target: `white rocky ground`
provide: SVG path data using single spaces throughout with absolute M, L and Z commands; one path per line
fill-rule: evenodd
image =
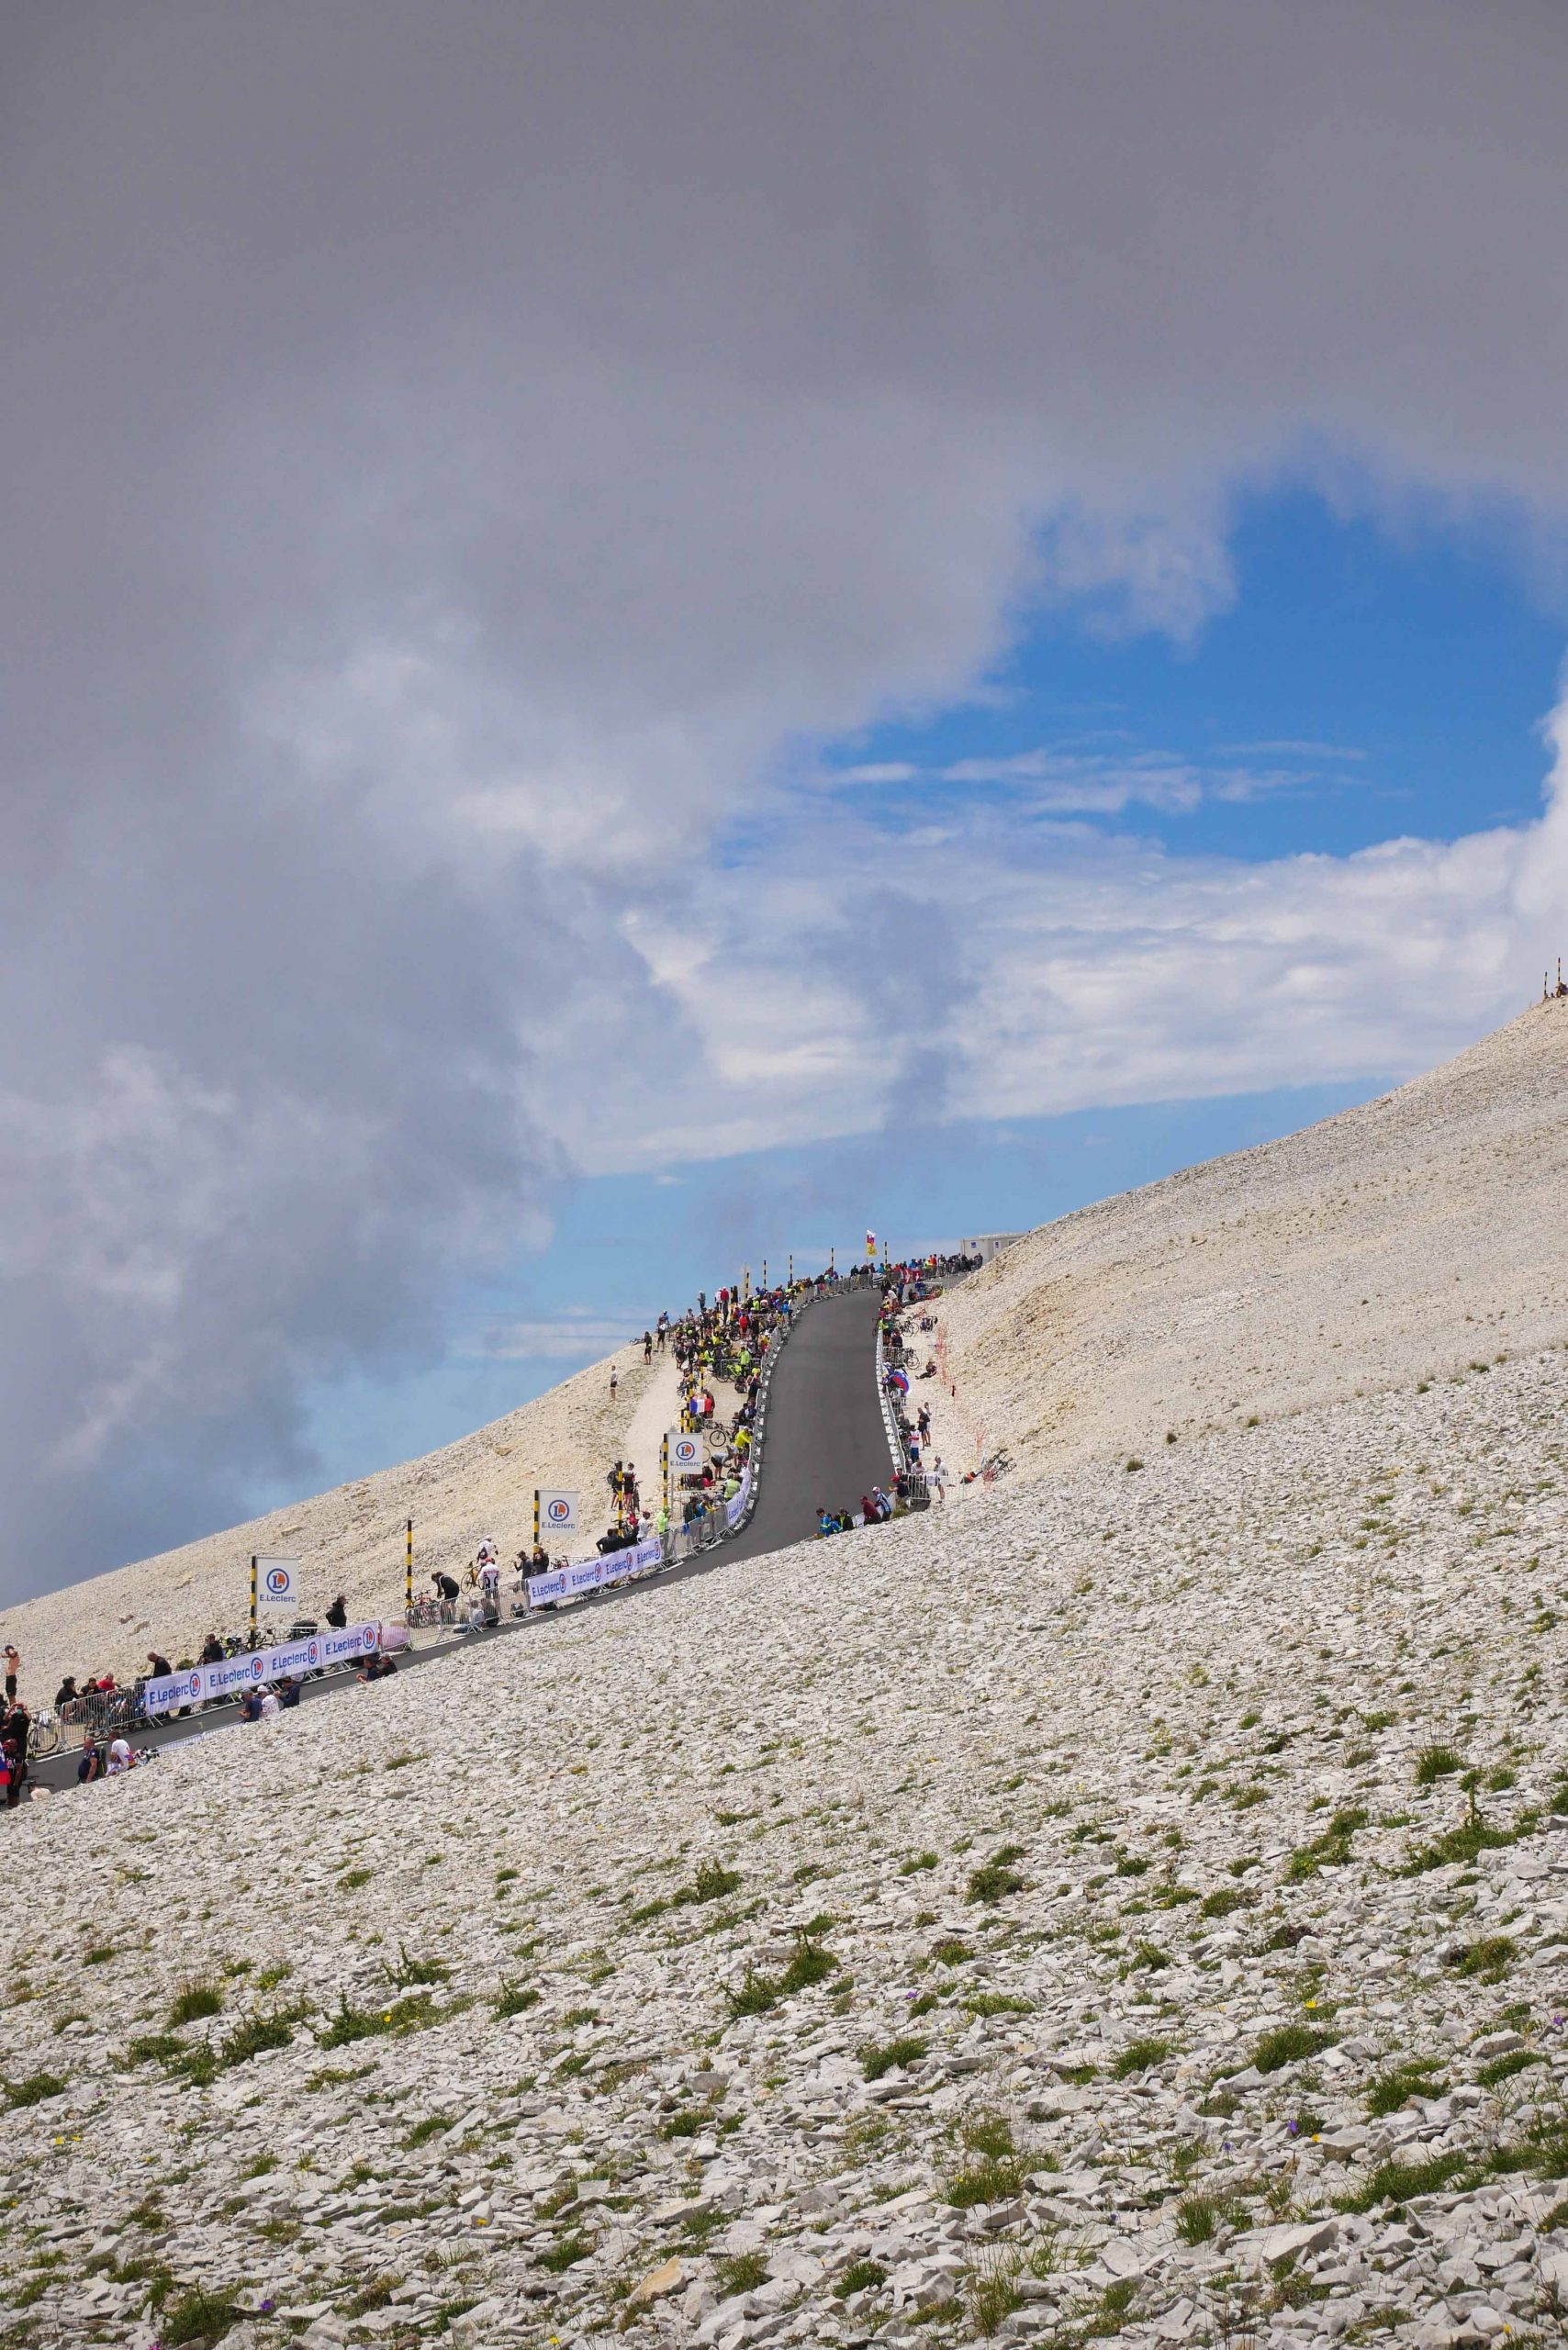
M 248 1617 L 249 1559 L 260 1551 L 301 1557 L 307 1612 L 319 1616 L 337 1590 L 345 1592 L 353 1617 L 400 1617 L 404 1606 L 406 1520 L 415 1518 L 416 1584 L 428 1594 L 431 1571 L 465 1565 L 487 1537 L 496 1539 L 508 1559 L 532 1536 L 532 1491 L 540 1485 L 579 1488 L 592 1529 L 605 1522 L 605 1472 L 617 1455 L 638 1456 L 631 1438 L 649 1422 L 642 1406 L 674 1389 L 668 1360 L 645 1370 L 639 1344 L 589 1366 L 537 1399 L 448 1447 L 163 1554 L 6 1608 L 0 1616 L 0 1639 L 15 1642 L 24 1659 L 24 1693 L 46 1704 L 65 1672 L 134 1677 L 152 1643 L 175 1662 L 194 1654 L 207 1631 L 240 1628 Z M 608 1388 L 612 1363 L 619 1380 L 613 1402 Z M 645 1464 L 656 1470 L 657 1431 Z
M 1058 1220 L 1015 1243 L 944 1302 L 956 1395 L 936 1410 L 935 1433 L 951 1468 L 973 1466 L 976 1452 L 1003 1445 L 1033 1474 L 1117 1449 L 1144 1451 L 1171 1428 L 1182 1437 L 1412 1382 L 1506 1347 L 1519 1352 L 1568 1334 L 1568 1264 L 1559 1209 L 1568 1174 L 1568 999 L 1540 1004 L 1450 1064 L 1390 1094 L 1282 1140 L 1181 1173 Z
M 1560 2341 L 1568 2283 L 1568 1821 L 1562 1818 L 1568 1355 L 1551 1351 L 1118 1460 L 586 1612 L 261 1729 L 215 1735 L 118 1783 L 36 1803 L 11 1817 L 0 2063 L 12 2097 L 0 2256 L 0 2338 L 17 2349 L 106 2342 L 568 2344 L 942 2343 L 968 2335 L 1139 2343 Z

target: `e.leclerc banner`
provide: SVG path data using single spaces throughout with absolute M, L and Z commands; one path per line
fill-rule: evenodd
M 649 1572 L 663 1562 L 664 1545 L 656 1534 L 631 1547 L 559 1568 L 547 1574 L 529 1578 L 526 1583 L 528 1605 L 535 1606 L 558 1603 Z M 736 1494 L 725 1505 L 726 1523 L 733 1528 L 745 1509 L 752 1481 L 752 1465 L 748 1462 Z
M 379 1644 L 380 1623 L 372 1622 L 338 1630 L 330 1629 L 305 1639 L 230 1658 L 211 1665 L 200 1665 L 148 1682 L 142 1691 L 142 1708 L 151 1716 L 233 1695 L 243 1688 L 334 1667 L 374 1652 Z

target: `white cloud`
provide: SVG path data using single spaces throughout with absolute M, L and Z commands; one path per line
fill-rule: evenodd
M 570 1318 L 557 1319 L 517 1320 L 491 1328 L 468 1351 L 491 1359 L 543 1358 L 590 1361 L 630 1344 L 639 1334 L 629 1319 Z
M 1232 772 L 1094 755 L 985 786 L 1009 807 L 925 809 L 909 838 L 876 826 L 917 778 L 888 776 L 878 804 L 783 788 L 837 742 L 981 698 L 1014 632 L 1043 600 L 1186 640 L 1233 597 L 1226 517 L 1237 493 L 1283 477 L 1326 481 L 1347 507 L 1517 515 L 1516 549 L 1548 578 L 1568 507 L 1561 110 L 1568 19 L 1533 8 L 1433 11 L 1420 0 L 1024 6 L 873 0 L 856 9 L 447 6 L 436 43 L 421 0 L 340 0 L 327 11 L 114 7 L 34 11 L 10 55 L 0 285 L 12 465 L 0 487 L 0 625 L 10 679 L 0 723 L 0 1091 L 5 1101 L 0 1465 L 18 1572 L 58 1574 L 236 1514 L 250 1476 L 302 1473 L 302 1392 L 437 1344 L 449 1286 L 543 1227 L 569 1142 L 591 1158 L 680 1156 L 982 1102 L 1052 1102 L 1410 1063 L 1507 1005 L 1558 901 L 1551 826 L 1250 872 L 1097 836 L 1110 815 L 1279 786 L 1265 751 Z
M 866 1132 L 887 1124 L 910 1071 L 929 1073 L 925 1106 L 936 1113 L 995 1118 L 1414 1072 L 1524 1007 L 1552 957 L 1568 904 L 1568 705 L 1551 722 L 1546 812 L 1536 822 L 1463 837 L 1449 845 L 1406 837 L 1343 857 L 1310 854 L 1238 865 L 1084 830 L 1028 850 L 1004 821 L 928 848 L 901 838 L 890 879 L 871 886 L 897 900 L 891 930 L 876 937 L 891 990 L 867 986 L 865 878 L 880 870 L 886 845 L 863 819 L 840 812 L 829 842 L 804 823 L 770 868 L 770 890 L 746 899 L 744 920 L 722 889 L 694 894 L 693 934 L 706 943 L 674 990 L 723 1076 L 727 1114 L 714 1125 L 714 1150 Z M 625 1136 L 579 1136 L 578 1147 L 593 1164 L 633 1164 L 678 1146 L 652 1102 Z M 813 890 L 821 917 L 804 924 L 796 891 Z

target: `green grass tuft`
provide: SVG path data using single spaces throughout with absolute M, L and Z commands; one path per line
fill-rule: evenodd
M 1266 2034 L 1255 2044 L 1251 2061 L 1258 2071 L 1267 2074 L 1316 2054 L 1330 2043 L 1332 2034 L 1304 2025 L 1285 2025 Z
M 169 2021 L 172 2027 L 179 2027 L 197 2020 L 217 2015 L 222 2009 L 224 1995 L 220 1985 L 211 1981 L 197 1981 L 187 1985 L 179 1991 L 170 2009 Z
M 1481 1938 L 1444 1955 L 1444 1964 L 1462 1977 L 1494 1984 L 1500 1980 L 1518 1954 L 1518 1944 L 1509 1936 L 1499 1934 Z
M 1111 2068 L 1111 2077 L 1117 2080 L 1126 2079 L 1163 2063 L 1174 2053 L 1174 2042 L 1159 2038 L 1146 2038 L 1133 2042 L 1117 2056 Z
M 912 2065 L 924 2058 L 929 2045 L 924 2039 L 903 2035 L 879 2046 L 868 2046 L 861 2052 L 864 2076 L 869 2083 L 878 2080 L 894 2067 Z
M 502 1977 L 491 2009 L 498 2020 L 521 2013 L 538 2004 L 542 1996 L 537 1989 L 523 1983 L 521 1978 Z
M 1469 2168 L 1466 2155 L 1456 2152 L 1419 2161 L 1406 2162 L 1395 2158 L 1380 2163 L 1360 2192 L 1338 2200 L 1336 2208 L 1346 2213 L 1363 2213 L 1383 2203 L 1399 2205 L 1413 2198 L 1438 2192 Z
M 6 2101 L 13 2108 L 29 2107 L 64 2093 L 68 2085 L 65 2081 L 45 2071 L 39 2071 L 18 2081 L 6 2084 Z
M 1011 1864 L 1023 1857 L 1022 1847 L 1004 1843 L 988 1862 L 970 1872 L 965 1898 L 971 1903 L 994 1904 L 1024 1888 L 1025 1880 Z
M 857 2293 L 880 2287 L 886 2280 L 888 2271 L 875 2260 L 862 2258 L 853 2262 L 840 2274 L 832 2289 L 834 2300 L 844 2300 Z

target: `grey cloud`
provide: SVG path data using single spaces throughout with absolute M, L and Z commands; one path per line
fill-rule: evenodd
M 658 1065 L 682 1013 L 619 935 L 626 901 L 671 893 L 726 822 L 764 823 L 792 748 L 974 688 L 1029 599 L 1069 596 L 1111 624 L 1191 631 L 1230 593 L 1224 524 L 1235 488 L 1282 466 L 1333 468 L 1338 495 L 1512 500 L 1540 539 L 1560 531 L 1567 488 L 1561 106 L 1568 23 L 1540 6 L 1146 5 L 622 7 L 92 0 L 11 12 L 0 73 L 0 327 L 7 359 L 0 625 L 10 676 L 0 729 L 0 1113 L 5 1118 L 0 1400 L 14 1585 L 100 1564 L 236 1507 L 248 1476 L 305 1470 L 299 1397 L 310 1379 L 437 1337 L 443 1283 L 545 1213 L 561 1160 L 623 1068 Z M 887 934 L 848 926 L 823 951 L 834 980 L 891 1024 L 910 1014 Z M 561 1103 L 564 1042 L 586 1102 Z

